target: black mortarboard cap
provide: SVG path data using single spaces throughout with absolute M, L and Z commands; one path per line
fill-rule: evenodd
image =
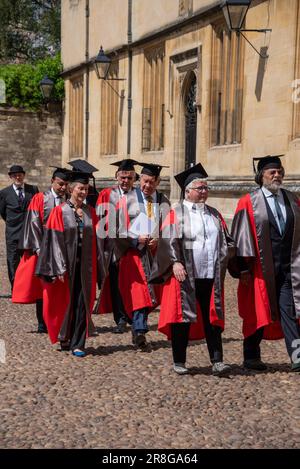
M 82 171 L 70 171 L 69 175 L 70 179 L 70 182 L 78 182 L 83 184 L 87 184 L 89 183 L 90 173 L 86 173 Z
M 137 163 L 141 166 L 142 166 L 141 174 L 145 174 L 150 176 L 154 176 L 158 177 L 159 176 L 162 169 L 163 168 L 167 168 L 170 166 L 165 166 L 156 164 L 146 163 Z
M 55 168 L 53 174 L 52 173 L 52 178 L 58 177 L 59 178 L 65 181 L 67 181 L 69 180 L 69 176 L 71 171 L 66 168 L 62 168 L 54 166 L 50 166 L 51 168 Z
M 181 189 L 184 190 L 189 183 L 196 179 L 203 179 L 208 177 L 208 175 L 205 170 L 201 164 L 202 163 L 199 163 L 194 166 L 174 176 Z
M 22 166 L 18 165 L 15 165 L 11 166 L 8 172 L 8 175 L 18 173 L 24 173 L 25 175 L 25 172 Z
M 92 173 L 96 171 L 98 171 L 99 170 L 85 160 L 79 159 L 68 162 L 68 164 L 72 167 L 74 171 L 79 171 L 90 174 L 92 178 Z
M 111 165 L 116 166 L 118 167 L 118 171 L 135 171 L 134 165 L 139 164 L 136 160 L 132 159 L 124 159 L 114 163 L 111 163 Z
M 285 155 L 283 154 L 279 155 L 268 155 L 263 157 L 259 157 L 253 158 L 253 166 L 254 172 L 255 174 L 259 172 L 264 169 L 269 169 L 273 168 L 278 169 L 282 167 L 282 164 L 280 158 Z M 256 168 L 255 166 L 255 162 L 258 161 L 257 166 Z

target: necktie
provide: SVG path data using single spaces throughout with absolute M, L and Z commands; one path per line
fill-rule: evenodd
M 147 202 L 147 214 L 148 218 L 153 218 L 154 214 L 153 209 L 153 200 L 152 196 L 149 196 L 146 198 Z
M 56 206 L 60 205 L 62 202 L 62 197 L 58 196 L 56 196 Z
M 279 223 L 281 235 L 283 235 L 285 228 L 285 223 L 281 208 L 280 207 L 278 200 L 278 196 L 277 194 L 273 194 L 273 195 L 275 206 L 276 211 Z
M 18 187 L 17 189 L 18 193 L 18 200 L 19 206 L 22 206 L 24 197 L 23 198 L 23 194 L 22 187 Z

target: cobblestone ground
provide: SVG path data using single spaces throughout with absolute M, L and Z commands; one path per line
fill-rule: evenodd
M 289 371 L 288 360 L 283 341 L 262 344 L 263 359 L 270 365 L 266 372 L 248 372 L 241 368 L 241 324 L 236 311 L 236 282 L 227 278 L 227 326 L 223 336 L 225 361 L 234 366 L 230 378 L 218 378 L 211 375 L 206 345 L 203 341 L 190 345 L 188 352 L 188 364 L 192 369 L 192 375 L 178 376 L 171 370 L 171 350 L 169 342 L 156 330 L 158 314 L 153 312 L 150 319 L 151 330 L 148 336 L 153 348 L 151 353 L 136 352 L 131 344 L 131 332 L 116 336 L 112 332 L 113 320 L 111 314 L 104 317 L 93 316 L 98 334 L 87 340 L 88 356 L 83 359 L 75 358 L 67 352 L 61 352 L 51 345 L 47 336 L 36 333 L 35 311 L 32 305 L 12 305 L 9 299 L 0 299 L 0 339 L 5 342 L 6 356 L 5 363 L 0 363 L 0 447 L 5 448 L 248 448 L 297 448 L 300 442 L 299 376 Z M 6 271 L 3 222 L 0 226 L 1 252 L 0 294 L 8 293 L 9 289 Z

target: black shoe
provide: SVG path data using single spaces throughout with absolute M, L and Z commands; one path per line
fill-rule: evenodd
M 40 324 L 39 323 L 37 332 L 40 333 L 48 333 L 46 325 Z
M 259 359 L 246 359 L 248 360 L 244 360 L 243 366 L 248 369 L 260 371 L 263 371 L 267 369 L 267 366 Z
M 66 342 L 61 341 L 60 343 L 61 351 L 69 351 L 70 349 L 70 342 L 66 341 Z
M 126 332 L 126 323 L 119 323 L 113 331 L 114 333 L 119 334 L 124 334 L 122 333 Z
M 294 372 L 300 372 L 300 362 L 298 363 L 292 363 L 291 366 L 291 371 Z
M 141 347 L 146 346 L 147 343 L 146 338 L 144 333 L 139 333 L 134 336 L 135 345 L 138 347 Z

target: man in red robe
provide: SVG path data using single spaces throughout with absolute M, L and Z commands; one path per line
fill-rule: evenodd
M 44 232 L 44 228 L 48 219 L 52 209 L 66 200 L 66 193 L 68 185 L 69 171 L 62 168 L 56 168 L 52 176 L 50 189 L 44 192 L 40 192 L 33 197 L 28 207 L 25 219 L 22 233 L 19 243 L 19 249 L 23 250 L 24 254 L 18 267 L 16 273 L 12 295 L 12 303 L 31 304 L 36 302 L 36 313 L 38 324 L 37 333 L 47 333 L 47 329 L 43 317 L 42 286 L 40 279 L 35 274 L 35 270 Z
M 139 349 L 145 351 L 151 350 L 146 340 L 148 314 L 160 303 L 160 288 L 149 283 L 153 259 L 156 251 L 160 228 L 170 210 L 170 204 L 165 195 L 157 190 L 160 182 L 160 172 L 164 166 L 146 163 L 138 163 L 143 166 L 140 175 L 140 186 L 132 194 L 128 194 L 119 208 L 119 220 L 118 235 L 115 241 L 115 253 L 119 263 L 119 287 L 126 313 L 132 322 L 132 342 Z
M 240 279 L 238 290 L 238 303 L 239 313 L 243 320 L 244 348 L 244 366 L 249 369 L 260 370 L 266 369 L 266 365 L 261 360 L 260 345 L 261 339 L 279 339 L 284 336 L 288 353 L 292 363 L 291 367 L 292 371 L 300 371 L 300 359 L 295 356 L 300 336 L 299 320 L 300 314 L 300 207 L 299 201 L 295 195 L 282 187 L 284 175 L 284 169 L 279 156 L 269 156 L 253 159 L 258 161 L 257 170 L 253 164 L 256 173 L 255 182 L 260 186 L 257 190 L 242 197 L 238 204 L 232 226 L 232 235 L 236 242 L 237 252 L 238 268 Z
M 216 209 L 206 204 L 208 195 L 207 174 L 200 163 L 174 177 L 182 189 L 182 198 L 170 213 L 170 217 L 163 225 L 150 281 L 154 283 L 164 282 L 162 292 L 158 330 L 166 335 L 172 341 L 173 361 L 174 371 L 179 374 L 185 374 L 189 372 L 185 364 L 188 340 L 198 340 L 205 337 L 212 366 L 213 374 L 218 375 L 227 374 L 231 367 L 223 362 L 223 355 L 221 334 L 224 328 L 224 308 L 223 287 L 229 253 L 229 244 L 232 245 L 224 220 Z
M 127 322 L 130 321 L 126 313 L 121 295 L 119 289 L 119 264 L 114 251 L 117 226 L 117 217 L 118 209 L 124 197 L 134 192 L 134 183 L 137 178 L 134 165 L 138 163 L 132 159 L 125 159 L 111 164 L 118 167 L 116 174 L 117 185 L 109 188 L 103 189 L 99 195 L 96 206 L 96 212 L 100 220 L 97 232 L 97 242 L 99 247 L 98 252 L 101 257 L 98 262 L 100 271 L 101 292 L 97 309 L 101 313 L 108 313 L 112 312 L 116 326 L 113 332 L 121 334 L 125 332 Z

